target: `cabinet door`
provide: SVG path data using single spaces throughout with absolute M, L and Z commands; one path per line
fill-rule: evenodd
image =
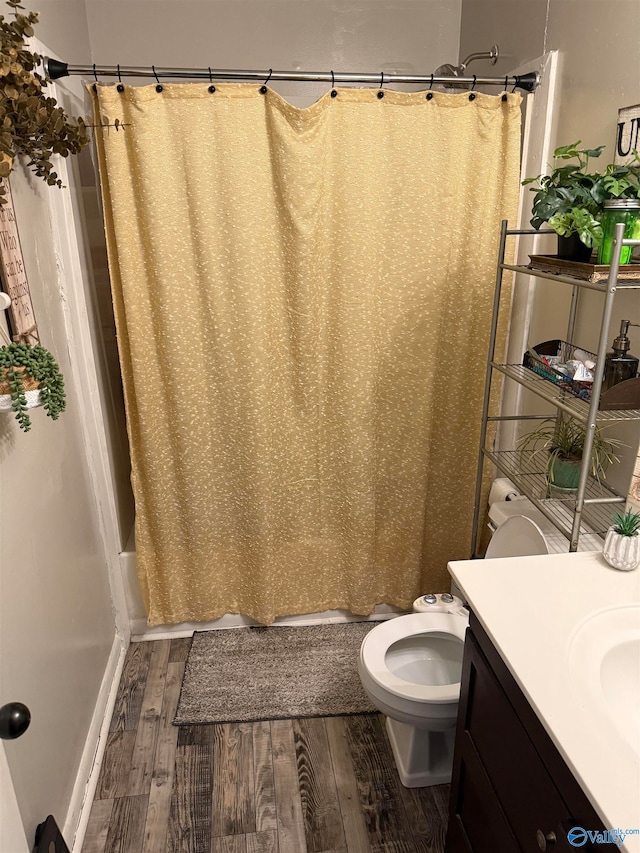
M 533 741 L 471 631 L 467 631 L 463 667 L 461 700 L 458 719 L 446 853 L 512 853 L 538 853 L 542 850 L 564 853 L 575 850 L 567 840 L 567 830 L 575 824 L 568 806 Z M 514 682 L 507 688 L 519 690 Z
M 446 853 L 520 853 L 520 849 L 504 812 L 469 734 L 465 732 L 459 745 L 460 751 L 459 777 L 456 797 L 451 804 L 449 829 L 447 834 Z
M 572 817 L 562 797 L 516 713 L 472 635 L 467 636 L 471 661 L 469 696 L 466 713 L 465 728 L 492 783 L 497 798 L 508 817 L 509 823 L 522 851 L 536 853 L 545 847 L 545 837 L 549 838 L 554 851 L 572 851 L 563 827 L 570 826 Z

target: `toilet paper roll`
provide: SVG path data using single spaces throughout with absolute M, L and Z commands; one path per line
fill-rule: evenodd
M 510 500 L 520 494 L 514 484 L 506 478 L 498 478 L 492 483 L 489 495 L 489 505 L 499 501 Z

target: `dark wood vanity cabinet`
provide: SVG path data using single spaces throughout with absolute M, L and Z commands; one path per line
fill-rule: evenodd
M 577 850 L 566 838 L 571 827 L 580 826 L 588 830 L 604 830 L 602 823 L 477 619 L 472 612 L 465 643 L 460 703 L 457 724 L 449 819 L 445 853 L 536 853 L 546 850 L 552 853 Z M 580 850 L 596 849 L 587 843 Z

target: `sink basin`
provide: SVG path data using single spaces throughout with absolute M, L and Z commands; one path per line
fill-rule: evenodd
M 599 717 L 601 724 L 609 721 L 620 737 L 640 756 L 640 718 L 637 711 L 640 706 L 640 604 L 636 603 L 607 609 L 597 612 L 581 623 L 571 639 L 568 653 L 569 675 L 573 688 L 585 701 L 586 709 Z

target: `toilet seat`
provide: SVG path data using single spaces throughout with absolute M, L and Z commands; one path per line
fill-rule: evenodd
M 500 524 L 490 540 L 485 556 L 486 559 L 509 557 L 531 556 L 549 554 L 549 548 L 543 532 L 534 520 L 524 515 L 513 515 Z
M 458 702 L 460 688 L 460 681 L 443 685 L 419 684 L 403 679 L 389 669 L 386 658 L 390 647 L 398 641 L 415 636 L 429 634 L 449 635 L 463 643 L 468 622 L 468 616 L 457 613 L 417 613 L 392 619 L 379 625 L 365 637 L 361 647 L 361 661 L 372 680 L 384 690 L 398 697 L 436 704 Z

